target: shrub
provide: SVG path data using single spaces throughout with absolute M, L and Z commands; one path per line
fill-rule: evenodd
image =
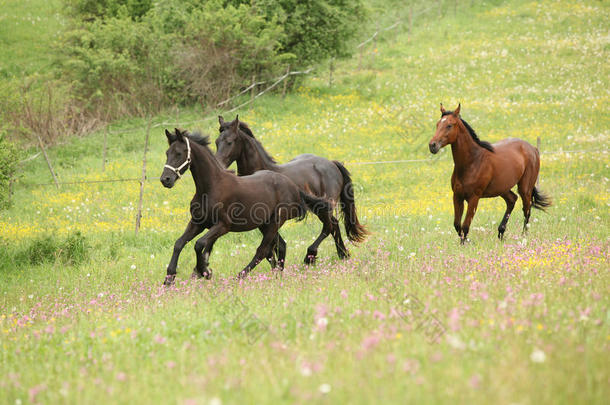
M 156 110 L 168 102 L 162 85 L 163 81 L 164 67 L 168 62 L 167 58 L 169 41 L 146 22 L 134 22 L 127 18 L 114 17 L 104 20 L 96 20 L 82 27 L 68 32 L 64 38 L 62 69 L 65 74 L 65 78 L 75 83 L 74 94 L 81 94 L 81 101 L 89 111 L 102 111 L 105 116 L 110 118 L 125 115 L 140 115 L 145 111 Z
M 209 1 L 202 8 L 194 9 L 186 19 L 180 45 L 173 53 L 178 74 L 184 84 L 188 101 L 196 101 L 202 103 L 215 103 L 233 94 L 239 89 L 250 84 L 254 74 L 258 80 L 268 79 L 282 71 L 287 61 L 292 59 L 293 55 L 279 52 L 280 42 L 284 35 L 282 27 L 276 19 L 266 21 L 264 17 L 253 13 L 249 6 L 242 5 L 236 8 L 230 5 L 223 8 L 220 1 Z
M 101 19 L 109 17 L 116 17 L 120 15 L 125 15 L 134 20 L 138 19 L 145 15 L 150 9 L 152 5 L 152 0 L 64 0 L 67 11 L 72 15 L 84 20 Z
M 144 112 L 157 111 L 173 103 L 189 103 L 213 104 L 250 84 L 253 76 L 258 80 L 269 80 L 285 70 L 288 63 L 299 68 L 332 56 L 343 56 L 349 53 L 348 43 L 355 33 L 364 14 L 362 0 L 168 0 L 161 2 L 142 0 L 65 0 L 75 20 L 73 29 L 63 38 L 61 68 L 65 78 L 75 83 L 74 93 L 79 95 L 89 111 L 103 112 L 110 118 L 125 115 L 140 115 Z
M 365 18 L 365 9 L 362 0 L 233 0 L 228 3 L 237 4 L 252 4 L 257 11 L 265 15 L 267 21 L 278 20 L 284 28 L 285 35 L 282 39 L 280 51 L 296 55 L 296 63 L 298 67 L 305 67 L 328 58 L 349 56 L 353 50 L 350 41 L 361 27 Z
M 82 263 L 89 257 L 90 245 L 84 236 L 79 231 L 68 235 L 63 241 L 51 235 L 46 235 L 35 238 L 29 241 L 22 247 L 17 249 L 15 253 L 13 262 L 17 265 L 39 265 L 45 263 L 52 263 L 58 260 L 65 264 L 72 265 L 76 265 Z
M 59 255 L 63 262 L 67 264 L 77 265 L 85 261 L 89 256 L 90 245 L 86 239 L 78 230 L 77 232 L 70 234 L 63 242 L 60 247 Z

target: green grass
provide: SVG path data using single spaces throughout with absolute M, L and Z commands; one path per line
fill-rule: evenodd
M 168 191 L 155 178 L 162 172 L 166 142 L 162 126 L 152 129 L 142 228 L 136 237 L 134 231 L 139 185 L 133 182 L 54 186 L 33 186 L 51 180 L 41 157 L 26 164 L 10 210 L 0 213 L 0 367 L 1 402 L 92 403 L 273 403 L 604 403 L 608 395 L 608 272 L 610 205 L 608 142 L 610 123 L 605 112 L 610 100 L 607 25 L 610 9 L 603 1 L 513 2 L 461 2 L 454 17 L 451 3 L 440 21 L 436 9 L 418 20 L 409 42 L 405 25 L 381 37 L 374 60 L 367 54 L 359 71 L 357 57 L 337 64 L 333 88 L 328 88 L 328 73 L 320 69 L 284 98 L 269 94 L 238 114 L 280 163 L 306 151 L 344 161 L 353 176 L 360 219 L 374 232 L 363 246 L 350 246 L 352 259 L 339 262 L 330 241 L 323 242 L 315 268 L 299 264 L 321 227 L 313 218 L 281 228 L 288 245 L 288 267 L 282 276 L 271 272 L 264 262 L 240 285 L 231 278 L 250 260 L 260 239 L 258 232 L 227 235 L 217 242 L 210 260 L 215 275 L 211 283 L 187 280 L 195 261 L 191 243 L 182 253 L 176 290 L 159 287 L 174 243 L 188 221 L 188 204 L 194 188 L 189 174 Z M 481 200 L 467 246 L 460 246 L 453 227 L 450 180 L 452 161 L 448 148 L 433 158 L 426 149 L 440 114 L 438 102 L 451 109 L 462 102 L 462 115 L 485 141 L 518 136 L 533 144 L 541 137 L 542 162 L 540 188 L 554 199 L 548 213 L 534 211 L 529 234 L 522 235 L 521 202 L 517 203 L 502 244 L 495 234 L 505 206 L 501 199 Z M 101 172 L 103 132 L 72 140 L 49 151 L 61 181 L 139 178 L 146 123 L 136 119 L 116 124 L 115 128 L 140 128 L 126 133 L 110 133 L 107 171 Z M 215 137 L 218 125 L 195 109 L 153 118 L 155 122 L 201 129 Z M 33 266 L 21 259 L 37 243 L 71 247 L 80 265 L 58 256 Z M 435 343 L 418 325 L 435 318 L 447 332 Z M 370 165 L 362 162 L 421 159 L 426 161 Z M 266 326 L 258 335 L 256 319 Z
M 53 60 L 53 55 L 50 49 L 54 41 L 58 38 L 65 22 L 60 13 L 61 0 L 0 0 L 0 48 L 2 55 L 0 62 L 0 79 L 18 78 L 48 70 Z

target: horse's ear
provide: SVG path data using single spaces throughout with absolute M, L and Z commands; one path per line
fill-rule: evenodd
M 170 144 L 175 141 L 176 138 L 174 134 L 170 133 L 166 128 L 165 130 L 165 134 L 167 138 L 168 142 L 168 144 Z
M 180 129 L 176 128 L 175 129 L 176 139 L 180 141 L 183 141 L 184 139 L 184 135 L 182 131 Z
M 461 103 L 459 103 L 457 108 L 455 109 L 453 113 L 455 116 L 459 116 L 460 113 Z
M 234 121 L 232 123 L 232 128 L 236 133 L 239 129 L 239 119 L 237 114 L 236 117 Z
M 218 118 L 220 126 L 221 124 L 222 126 L 225 122 L 225 121 L 223 117 L 224 116 L 219 115 Z
M 440 110 L 443 115 L 446 111 L 445 108 L 444 108 L 442 103 L 440 103 Z

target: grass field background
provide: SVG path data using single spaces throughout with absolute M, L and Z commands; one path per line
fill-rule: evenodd
M 321 230 L 316 218 L 283 226 L 282 234 L 288 243 L 288 269 L 278 275 L 262 262 L 247 280 L 237 283 L 232 277 L 250 260 L 260 240 L 259 232 L 226 235 L 216 243 L 210 262 L 215 277 L 209 283 L 188 280 L 195 261 L 191 243 L 182 251 L 176 288 L 160 287 L 174 242 L 188 222 L 188 203 L 195 189 L 189 173 L 170 191 L 154 179 L 162 172 L 167 145 L 162 126 L 151 130 L 141 231 L 133 234 L 140 185 L 136 182 L 36 186 L 52 181 L 42 157 L 27 162 L 15 188 L 14 207 L 0 214 L 0 374 L 1 403 L 136 403 L 165 402 L 185 404 L 232 403 L 412 403 L 603 403 L 609 394 L 610 368 L 607 361 L 610 341 L 608 295 L 610 201 L 609 36 L 610 5 L 597 1 L 560 1 L 459 2 L 455 16 L 451 1 L 440 20 L 436 8 L 417 18 L 410 37 L 406 25 L 386 33 L 362 58 L 336 62 L 332 88 L 328 83 L 328 71 L 320 67 L 287 96 L 267 95 L 237 112 L 276 160 L 282 163 L 301 153 L 313 153 L 345 162 L 353 177 L 360 220 L 373 232 L 365 244 L 350 247 L 351 259 L 339 262 L 330 239 L 322 244 L 316 267 L 301 265 L 306 249 Z M 461 247 L 453 226 L 450 179 L 453 163 L 448 149 L 433 157 L 426 148 L 439 116 L 439 102 L 452 109 L 461 101 L 462 115 L 485 141 L 517 136 L 535 145 L 541 138 L 540 188 L 554 199 L 548 212 L 533 211 L 530 231 L 522 235 L 521 201 L 517 203 L 502 244 L 495 236 L 505 205 L 501 199 L 481 200 L 470 234 L 471 242 Z M 106 172 L 101 171 L 102 132 L 64 142 L 48 151 L 62 182 L 140 177 L 146 120 L 131 120 L 114 124 L 113 129 L 139 128 L 110 135 Z M 175 110 L 152 121 L 217 134 L 215 114 L 205 119 L 199 110 Z M 34 7 L 52 31 L 58 27 L 42 8 Z M 429 326 L 436 323 L 443 327 L 438 339 L 430 339 Z M 370 164 L 398 160 L 419 160 L 412 162 Z

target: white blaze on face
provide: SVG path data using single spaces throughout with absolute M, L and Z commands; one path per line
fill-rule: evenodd
M 445 117 L 441 119 L 441 123 L 442 122 L 446 121 L 447 117 Z

